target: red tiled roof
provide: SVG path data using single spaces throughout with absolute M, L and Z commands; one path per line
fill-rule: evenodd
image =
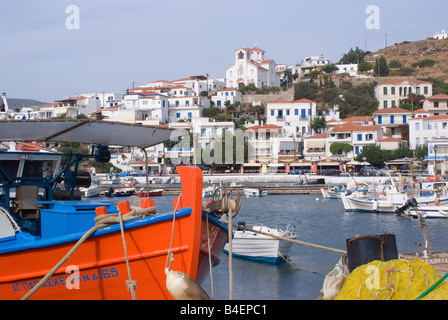
M 327 132 L 323 132 L 325 133 L 318 134 L 311 136 L 303 138 L 305 139 L 320 139 L 327 138 Z
M 248 128 L 245 130 L 252 130 L 256 132 L 260 131 L 258 130 L 265 131 L 279 131 L 283 128 L 281 126 L 270 124 L 266 124 L 268 125 L 256 125 Z
M 386 137 L 380 140 L 377 141 L 379 142 L 400 142 L 404 140 L 392 137 Z
M 364 131 L 376 131 L 381 127 L 378 125 L 364 126 L 356 124 L 357 123 L 351 122 L 347 122 L 349 123 L 342 124 L 333 128 L 334 129 L 330 131 L 333 132 L 345 132 Z
M 355 122 L 368 121 L 372 121 L 373 117 L 374 116 L 355 116 L 347 118 L 341 120 L 341 121 L 348 122 Z
M 448 99 L 448 95 L 442 94 L 438 94 L 434 95 L 430 97 L 426 98 L 431 100 L 444 99 Z
M 304 98 L 297 100 L 292 103 L 315 103 L 317 102 Z
M 373 112 L 373 114 L 381 114 L 398 113 L 412 113 L 411 111 L 401 108 L 397 107 L 395 108 L 386 108 L 378 110 Z
M 422 83 L 432 84 L 431 82 L 418 80 L 417 79 L 407 78 L 392 78 L 379 83 L 382 84 L 394 84 L 401 83 L 406 81 L 417 84 L 424 84 Z
M 418 110 L 414 110 L 413 113 L 429 113 L 429 111 L 422 109 L 416 109 Z

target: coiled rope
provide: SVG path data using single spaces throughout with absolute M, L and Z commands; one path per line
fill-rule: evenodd
M 151 207 L 144 209 L 133 209 L 124 216 L 120 213 L 100 215 L 94 218 L 95 226 L 88 230 L 59 262 L 20 300 L 27 300 L 62 266 L 76 251 L 86 239 L 96 231 L 114 224 L 120 223 L 123 238 L 124 240 L 123 222 L 126 222 L 138 219 L 143 217 L 150 213 L 157 213 L 157 207 Z M 135 290 L 135 282 L 130 279 L 127 282 L 128 290 Z M 130 276 L 130 270 L 127 257 L 127 251 L 125 250 L 126 258 L 128 269 L 128 273 Z M 126 248 L 125 242 L 123 244 L 125 249 Z M 131 292 L 134 298 L 135 294 Z

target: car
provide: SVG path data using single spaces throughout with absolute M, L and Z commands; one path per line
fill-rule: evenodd
M 322 169 L 320 172 L 321 175 L 325 175 L 338 176 L 341 174 L 341 171 L 336 169 Z
M 360 169 L 359 174 L 363 176 L 377 176 L 378 174 L 378 169 L 372 166 L 365 166 Z

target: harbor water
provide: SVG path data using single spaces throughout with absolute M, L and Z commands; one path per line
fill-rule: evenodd
M 241 209 L 232 222 L 244 221 L 248 227 L 259 224 L 285 229 L 288 223 L 296 224 L 297 240 L 341 250 L 346 250 L 346 239 L 353 238 L 357 235 L 381 235 L 386 232 L 396 235 L 398 253 L 411 252 L 416 248 L 416 243 L 421 244 L 420 251 L 424 246 L 424 240 L 417 220 L 408 217 L 385 214 L 345 212 L 341 200 L 333 199 L 323 199 L 320 194 L 301 195 L 269 195 L 265 197 L 243 197 Z M 250 261 L 233 257 L 231 268 L 233 280 L 232 284 L 233 300 L 316 300 L 320 294 L 325 276 L 335 265 L 341 257 L 340 253 L 295 243 L 290 251 L 289 261 L 276 265 Z M 210 296 L 217 300 L 229 300 L 229 260 L 226 254 L 222 252 L 220 264 L 212 269 L 212 276 L 207 278 L 202 286 Z M 448 247 L 446 237 L 448 226 L 445 219 L 427 220 L 427 230 L 433 251 L 446 251 Z M 160 197 L 154 197 L 159 213 L 173 210 L 173 200 L 176 195 L 165 195 Z M 213 280 L 213 292 L 210 281 Z

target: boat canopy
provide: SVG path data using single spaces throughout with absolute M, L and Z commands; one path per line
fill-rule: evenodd
M 0 121 L 0 141 L 44 141 L 75 142 L 99 145 L 112 145 L 127 146 L 145 148 L 167 141 L 176 139 L 185 134 L 185 131 L 177 131 L 159 126 L 146 126 L 137 124 L 133 124 L 105 121 L 78 119 L 58 119 L 56 120 L 4 120 Z

